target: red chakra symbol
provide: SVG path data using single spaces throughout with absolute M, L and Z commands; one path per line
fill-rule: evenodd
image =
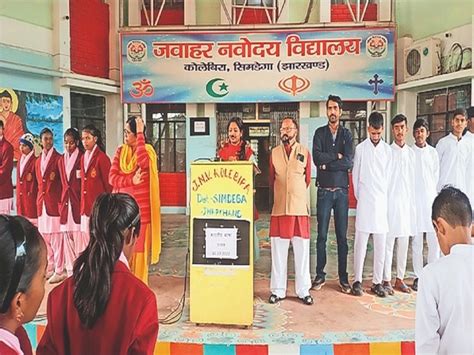
M 129 91 L 130 95 L 134 98 L 136 99 L 145 96 L 149 97 L 153 95 L 154 91 L 154 89 L 149 79 L 141 79 L 141 80 L 133 82 L 132 85 L 134 88 L 130 90 Z
M 298 93 L 300 93 L 304 91 L 309 88 L 310 84 L 310 82 L 308 79 L 296 76 L 297 75 L 293 75 L 290 77 L 286 78 L 279 81 L 278 86 L 281 90 L 285 92 L 290 93 L 294 96 Z

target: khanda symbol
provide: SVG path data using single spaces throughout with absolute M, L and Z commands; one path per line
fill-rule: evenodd
M 297 75 L 293 75 L 290 77 L 286 78 L 279 81 L 278 86 L 281 90 L 285 92 L 290 93 L 294 96 L 298 93 L 300 93 L 306 90 L 310 86 L 310 82 L 308 79 L 296 76 Z

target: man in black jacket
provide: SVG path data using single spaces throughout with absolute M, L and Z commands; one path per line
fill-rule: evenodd
M 314 289 L 319 290 L 325 284 L 326 244 L 331 211 L 334 210 L 335 231 L 337 240 L 339 284 L 343 293 L 351 293 L 351 288 L 348 281 L 347 266 L 348 247 L 347 240 L 348 216 L 348 196 L 349 178 L 348 173 L 352 166 L 352 136 L 349 130 L 340 125 L 340 117 L 342 113 L 342 101 L 339 96 L 329 95 L 326 104 L 328 121 L 328 125 L 318 128 L 315 132 L 313 140 L 313 160 L 317 170 L 316 186 L 318 187 L 317 196 L 317 220 L 318 224 L 316 277 L 312 285 Z

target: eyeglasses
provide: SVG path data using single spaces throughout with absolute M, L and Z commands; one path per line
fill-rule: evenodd
M 281 129 L 280 127 L 280 132 L 286 132 L 284 131 L 289 132 L 293 130 L 297 130 L 296 129 L 295 127 L 282 127 Z
M 2 215 L 1 217 L 7 221 L 10 232 L 14 239 L 15 247 L 15 252 L 14 265 L 12 274 L 7 291 L 3 300 L 1 304 L 0 313 L 7 313 L 11 301 L 19 285 L 20 280 L 23 272 L 26 260 L 26 242 L 24 234 L 22 230 L 20 233 L 13 233 L 11 229 L 21 229 L 16 222 L 12 221 L 9 216 Z

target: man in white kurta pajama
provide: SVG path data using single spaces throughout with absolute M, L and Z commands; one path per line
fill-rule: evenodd
M 468 148 L 468 161 L 466 167 L 466 193 L 470 201 L 471 206 L 474 206 L 474 106 L 467 109 L 467 114 L 469 125 L 469 129 L 464 135 L 463 139 Z
M 446 185 L 451 185 L 458 188 L 465 193 L 467 192 L 466 183 L 466 168 L 469 157 L 469 149 L 462 134 L 467 125 L 466 115 L 466 111 L 462 109 L 458 109 L 453 113 L 453 117 L 451 120 L 452 132 L 438 141 L 436 148 L 439 156 L 440 168 L 440 175 L 438 185 L 438 192 Z
M 310 237 L 309 203 L 307 191 L 311 178 L 311 157 L 307 148 L 296 142 L 297 132 L 297 122 L 291 118 L 284 118 L 281 124 L 280 132 L 282 143 L 271 151 L 269 179 L 274 191 L 274 201 L 270 223 L 271 255 L 272 259 L 271 278 L 271 295 L 268 302 L 274 304 L 286 297 L 287 281 L 287 270 L 288 250 L 291 241 L 293 247 L 295 268 L 295 290 L 298 298 L 306 305 L 313 305 L 313 299 L 309 291 L 311 287 L 310 264 L 310 254 L 309 249 Z
M 357 296 L 362 296 L 363 292 L 362 285 L 363 268 L 369 236 L 373 235 L 374 251 L 373 278 L 372 291 L 382 298 L 387 295 L 382 285 L 383 271 L 385 255 L 386 235 L 388 231 L 387 201 L 388 197 L 388 184 L 390 179 L 391 165 L 391 147 L 381 139 L 383 131 L 383 116 L 377 112 L 373 112 L 369 118 L 368 138 L 356 147 L 352 177 L 355 196 L 357 200 L 356 223 L 355 227 L 356 231 L 354 247 L 354 265 L 355 281 L 352 288 L 352 293 Z
M 398 114 L 391 120 L 392 132 L 394 137 L 394 141 L 391 145 L 392 153 L 392 171 L 390 176 L 390 180 L 388 194 L 388 209 L 389 231 L 386 243 L 386 251 L 384 269 L 384 286 L 388 294 L 392 295 L 394 292 L 391 284 L 392 272 L 392 263 L 395 240 L 397 240 L 397 271 L 396 275 L 395 288 L 403 292 L 409 293 L 410 289 L 403 281 L 405 276 L 409 241 L 409 237 L 416 235 L 415 182 L 415 155 L 412 149 L 407 145 L 405 141 L 408 130 L 407 123 L 407 119 L 403 114 Z
M 429 127 L 427 122 L 423 119 L 417 119 L 413 128 L 413 134 L 415 139 L 415 143 L 412 148 L 415 154 L 415 204 L 417 212 L 416 221 L 417 229 L 417 233 L 412 242 L 412 258 L 415 277 L 412 287 L 416 292 L 418 288 L 418 281 L 423 269 L 423 237 L 425 233 L 428 246 L 428 264 L 437 260 L 440 256 L 440 250 L 431 219 L 431 212 L 432 204 L 437 194 L 437 187 L 439 176 L 439 160 L 437 152 L 435 148 L 429 145 L 426 141 L 429 135 Z

